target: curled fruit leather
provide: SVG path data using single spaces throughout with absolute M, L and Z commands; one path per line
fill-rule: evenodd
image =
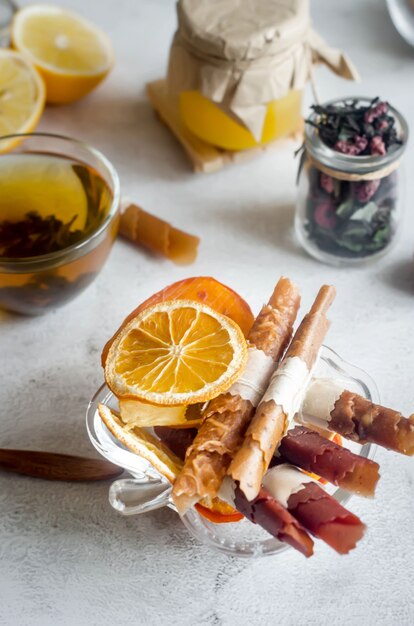
M 177 456 L 184 461 L 186 450 L 191 444 L 197 433 L 197 428 L 178 429 L 167 426 L 154 426 L 154 432 L 167 447 Z
M 335 485 L 364 496 L 373 496 L 379 477 L 379 465 L 373 461 L 355 454 L 349 450 L 321 436 L 317 433 L 306 427 L 297 426 L 288 432 L 282 440 L 278 451 L 286 461 L 308 472 L 315 473 Z
M 290 495 L 287 504 L 288 511 L 311 533 L 324 541 L 331 547 L 340 554 L 346 554 L 355 547 L 364 534 L 365 526 L 357 517 L 342 506 L 338 501 L 323 490 L 319 485 L 312 481 L 304 485 L 302 489 Z
M 173 487 L 173 499 L 178 511 L 182 514 L 191 506 L 203 498 L 212 498 L 216 497 L 231 461 L 240 446 L 254 411 L 255 405 L 250 395 L 240 390 L 240 379 L 225 393 L 219 395 L 208 404 L 203 414 L 202 423 L 193 442 L 186 452 L 184 466 Z M 262 308 L 251 329 L 248 337 L 250 348 L 249 359 L 258 350 L 267 364 L 263 371 L 258 371 L 258 379 L 245 381 L 248 387 L 265 389 L 276 364 L 282 356 L 290 339 L 300 300 L 298 289 L 289 279 L 282 277 L 278 282 L 268 304 Z M 245 370 L 249 371 L 249 360 Z
M 370 442 L 410 456 L 414 455 L 414 414 L 405 419 L 401 413 L 375 404 L 364 398 L 350 391 L 344 391 L 336 402 L 330 417 L 329 428 L 349 439 L 363 444 Z
M 126 201 L 121 215 L 120 226 L 120 234 L 135 244 L 146 248 L 169 259 L 175 263 L 181 265 L 189 264 L 194 262 L 197 256 L 197 251 L 200 239 L 174 227 L 167 222 L 144 210 L 137 205 Z
M 304 317 L 295 334 L 281 363 L 274 373 L 250 423 L 241 446 L 232 461 L 228 472 L 237 483 L 248 499 L 252 500 L 258 495 L 263 478 L 271 462 L 274 452 L 295 414 L 299 410 L 302 394 L 311 371 L 317 359 L 319 349 L 328 330 L 329 324 L 326 314 L 335 297 L 335 288 L 324 284 L 320 289 L 310 310 Z M 290 367 L 294 368 L 295 376 L 291 372 Z
M 280 541 L 287 543 L 307 557 L 313 556 L 313 541 L 298 521 L 276 500 L 263 488 L 258 496 L 253 502 L 249 502 L 240 489 L 236 487 L 234 505 L 236 509 L 250 521 L 260 526 Z M 179 458 L 184 459 L 186 450 L 191 444 L 196 434 L 196 429 L 176 429 L 166 426 L 159 426 L 154 428 L 154 432 Z
M 235 505 L 236 509 L 252 522 L 258 524 L 270 534 L 281 541 L 287 543 L 307 557 L 313 556 L 313 541 L 301 524 L 274 498 L 262 487 L 258 495 L 254 500 L 249 501 L 241 490 L 237 487 L 235 491 Z

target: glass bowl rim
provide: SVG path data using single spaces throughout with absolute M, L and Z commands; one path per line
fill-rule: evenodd
M 409 128 L 405 117 L 394 107 L 388 103 L 389 110 L 397 122 L 400 126 L 402 143 L 386 154 L 384 155 L 367 155 L 363 156 L 343 154 L 327 146 L 320 138 L 315 127 L 305 121 L 304 142 L 305 149 L 318 161 L 324 165 L 340 171 L 346 171 L 350 170 L 356 173 L 365 173 L 379 170 L 391 164 L 402 156 L 406 148 L 409 137 Z M 359 103 L 370 103 L 374 98 L 363 96 L 346 96 L 324 101 L 321 106 L 341 104 L 350 101 L 355 100 Z M 308 119 L 313 120 L 317 117 L 318 113 L 312 112 Z
M 0 257 L 0 265 L 5 269 L 12 269 L 27 270 L 26 266 L 33 267 L 47 263 L 48 261 L 53 263 L 66 257 L 76 255 L 85 247 L 89 246 L 93 242 L 105 231 L 116 215 L 118 211 L 121 197 L 119 176 L 115 168 L 109 160 L 102 152 L 86 142 L 67 136 L 55 133 L 36 132 L 34 133 L 18 133 L 0 136 L 0 141 L 16 138 L 24 138 L 39 137 L 57 139 L 62 140 L 80 146 L 95 157 L 108 169 L 114 189 L 112 201 L 110 209 L 104 221 L 87 237 L 76 243 L 57 251 L 41 255 L 29 257 Z M 21 154 L 11 152 L 6 154 Z M 0 159 L 4 154 L 0 153 Z
M 268 538 L 250 543 L 248 549 L 243 549 L 232 547 L 214 539 L 214 533 L 209 528 L 196 510 L 190 509 L 180 518 L 190 535 L 201 543 L 213 549 L 234 557 L 246 558 L 277 555 L 289 547 L 276 539 L 270 536 Z M 324 344 L 321 348 L 320 357 L 332 369 L 338 371 L 338 376 L 345 375 L 348 379 L 357 381 L 362 388 L 364 395 L 376 403 L 380 402 L 379 391 L 373 378 L 363 369 L 345 360 L 334 350 Z M 121 464 L 109 454 L 105 448 L 106 442 L 101 442 L 95 432 L 96 406 L 99 401 L 107 402 L 109 397 L 115 397 L 104 382 L 93 395 L 87 406 L 86 415 L 86 429 L 90 440 L 95 449 L 106 458 L 115 463 Z M 133 476 L 141 474 L 144 470 L 134 467 L 128 462 L 135 454 L 114 440 L 110 442 L 111 447 L 127 455 L 124 465 L 120 465 Z M 334 497 L 344 506 L 355 495 L 335 485 Z M 361 448 L 364 452 L 363 456 L 373 459 L 376 451 L 376 446 L 372 444 L 364 444 Z M 173 504 L 167 505 L 177 512 Z

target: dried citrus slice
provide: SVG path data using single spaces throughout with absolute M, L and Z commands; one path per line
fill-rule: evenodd
M 0 49 L 0 137 L 20 133 L 27 133 L 33 131 L 43 111 L 45 102 L 45 89 L 44 84 L 38 73 L 24 57 L 18 53 L 10 50 Z M 11 150 L 18 142 L 15 138 L 9 141 L 1 141 L 0 152 Z
M 34 64 L 45 82 L 48 102 L 58 104 L 72 102 L 87 94 L 103 80 L 110 70 L 114 60 L 111 42 L 105 34 L 81 16 L 56 6 L 37 4 L 25 7 L 18 11 L 13 20 L 11 32 L 12 45 Z
M 134 397 L 154 404 L 165 405 L 175 405 L 192 404 L 209 400 L 228 388 L 240 375 L 246 363 L 247 355 L 246 342 L 242 332 L 236 323 L 203 304 L 189 300 L 166 301 L 145 309 L 126 325 L 115 339 L 109 351 L 105 368 L 105 378 L 110 389 L 119 397 Z
M 169 300 L 194 300 L 206 304 L 218 312 L 229 317 L 238 324 L 246 338 L 254 321 L 254 316 L 247 302 L 235 291 L 211 277 L 201 277 L 192 277 L 173 283 L 151 296 L 130 313 L 116 333 L 106 344 L 102 352 L 102 365 L 104 366 L 109 349 L 118 334 L 126 324 L 145 308 Z
M 146 460 L 161 474 L 173 483 L 177 475 L 181 471 L 182 465 L 182 461 L 176 456 L 154 436 L 138 427 L 133 428 L 131 431 L 127 430 L 117 414 L 110 409 L 106 405 L 98 404 L 98 412 L 102 420 L 114 436 L 124 445 L 135 453 Z

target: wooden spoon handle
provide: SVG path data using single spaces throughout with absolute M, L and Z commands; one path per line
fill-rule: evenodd
M 42 479 L 68 481 L 86 481 L 105 480 L 119 476 L 124 470 L 108 461 L 101 459 L 86 458 L 63 454 L 46 452 L 23 450 L 0 449 L 0 469 Z

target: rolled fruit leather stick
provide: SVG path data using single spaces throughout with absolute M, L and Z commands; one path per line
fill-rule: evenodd
M 298 410 L 319 351 L 330 324 L 325 315 L 335 297 L 335 288 L 325 285 L 320 290 L 308 314 L 305 316 L 295 334 L 284 358 L 272 377 L 267 390 L 264 395 L 248 428 L 242 444 L 232 461 L 228 472 L 233 479 L 239 483 L 240 488 L 249 500 L 253 500 L 259 493 L 262 481 L 276 448 L 287 429 L 289 422 Z
M 174 227 L 167 222 L 149 213 L 130 201 L 125 199 L 121 208 L 120 231 L 121 235 L 137 245 L 142 246 L 153 252 L 161 255 L 180 265 L 185 265 L 193 263 L 196 259 L 198 246 L 200 242 L 200 239 Z
M 307 533 L 309 531 L 323 539 L 337 551 L 343 554 L 352 548 L 363 533 L 364 527 L 356 516 L 349 512 L 315 483 L 311 477 L 284 463 L 267 471 L 263 480 L 263 484 L 257 497 L 253 501 L 249 501 L 238 487 L 234 491 L 220 490 L 219 495 L 230 493 L 230 498 L 224 498 L 250 521 L 260 526 L 273 536 L 309 557 L 313 554 L 313 542 Z M 177 454 L 177 432 L 180 446 L 179 457 L 184 458 L 185 450 L 192 440 L 194 431 L 190 434 L 170 428 L 155 428 L 156 434 Z M 297 499 L 290 500 L 291 495 L 301 492 Z M 324 441 L 317 433 L 312 433 Z M 292 511 L 300 517 L 292 515 Z M 230 480 L 227 476 L 224 481 Z
M 276 366 L 291 338 L 293 326 L 300 303 L 300 297 L 298 289 L 289 279 L 282 277 L 278 282 L 268 304 L 263 307 L 255 321 L 248 337 L 250 346 L 246 370 L 240 379 L 225 393 L 212 400 L 209 404 L 203 416 L 203 422 L 193 443 L 187 450 L 184 467 L 173 487 L 173 498 L 179 512 L 183 513 L 195 503 L 205 497 L 213 498 L 217 495 L 231 460 L 242 441 L 245 430 Z
M 375 404 L 355 393 L 347 390 L 339 382 L 329 379 L 317 378 L 312 381 L 307 390 L 302 409 L 302 421 L 306 423 L 315 421 L 317 425 L 322 425 L 350 440 L 363 444 L 368 443 L 374 443 L 378 445 L 409 456 L 414 455 L 414 414 L 407 418 L 397 411 Z
M 288 544 L 309 558 L 313 553 L 313 542 L 303 526 L 278 500 L 271 495 L 269 491 L 262 487 L 257 497 L 250 503 L 238 487 L 234 493 L 234 504 L 237 510 L 241 513 L 249 520 L 259 525 L 269 533 L 280 541 Z
M 353 453 L 349 450 L 320 435 L 316 432 L 303 426 L 297 426 L 292 429 L 282 438 L 278 451 L 282 458 L 292 464 L 304 470 L 318 475 L 335 485 L 364 496 L 373 496 L 379 477 L 379 464 L 369 459 Z
M 305 529 L 324 541 L 340 554 L 345 554 L 354 548 L 365 532 L 365 525 L 353 514 L 346 509 L 334 498 L 327 493 L 311 477 L 306 475 L 296 468 L 288 464 L 283 464 L 270 468 L 263 479 L 263 487 L 300 522 Z
M 301 552 L 304 556 L 309 557 L 313 554 L 313 541 L 301 524 L 276 500 L 263 487 L 258 497 L 250 503 L 239 489 L 234 491 L 231 487 L 223 493 L 219 492 L 223 496 L 229 495 L 226 501 L 234 507 L 250 521 L 260 526 L 274 537 Z M 168 427 L 155 427 L 155 433 L 170 450 L 183 460 L 185 456 L 185 451 L 194 438 L 196 431 L 188 428 L 188 432 Z

